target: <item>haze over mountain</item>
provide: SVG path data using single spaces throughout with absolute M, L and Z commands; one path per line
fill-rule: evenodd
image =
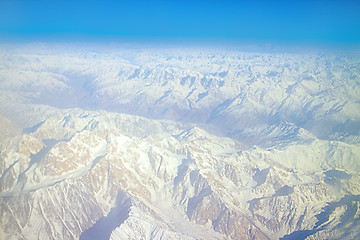
M 0 239 L 280 239 L 357 239 L 360 235 L 360 57 L 357 53 L 321 51 L 287 52 L 246 51 L 210 48 L 132 48 L 105 46 L 86 46 L 63 44 L 32 44 L 28 45 L 2 45 L 0 52 Z

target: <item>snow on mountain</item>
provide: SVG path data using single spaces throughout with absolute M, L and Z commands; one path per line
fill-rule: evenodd
M 359 236 L 360 170 L 360 83 L 359 57 L 332 53 L 256 53 L 225 50 L 169 49 L 73 48 L 69 46 L 44 47 L 35 45 L 26 48 L 20 46 L 1 50 L 0 59 L 0 138 L 0 190 L 0 235 L 2 239 L 285 239 L 354 239 Z

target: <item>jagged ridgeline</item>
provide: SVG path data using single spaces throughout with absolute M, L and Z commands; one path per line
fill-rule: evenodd
M 360 55 L 344 52 L 244 52 L 233 50 L 131 48 L 69 45 L 33 45 L 0 46 L 0 239 L 287 239 L 360 239 Z

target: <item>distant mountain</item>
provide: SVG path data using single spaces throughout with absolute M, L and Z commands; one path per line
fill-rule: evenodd
M 0 239 L 311 239 L 357 239 L 360 235 L 360 56 L 340 53 L 259 53 L 222 50 L 186 49 L 129 49 L 97 47 L 74 48 L 70 45 L 20 45 L 0 50 Z

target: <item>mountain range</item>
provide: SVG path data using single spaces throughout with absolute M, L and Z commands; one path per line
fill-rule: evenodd
M 196 48 L 140 48 L 67 44 L 21 44 L 0 46 L 0 239 L 358 239 L 360 235 L 360 57 L 357 53 L 326 51 L 280 52 L 242 51 L 234 49 Z

